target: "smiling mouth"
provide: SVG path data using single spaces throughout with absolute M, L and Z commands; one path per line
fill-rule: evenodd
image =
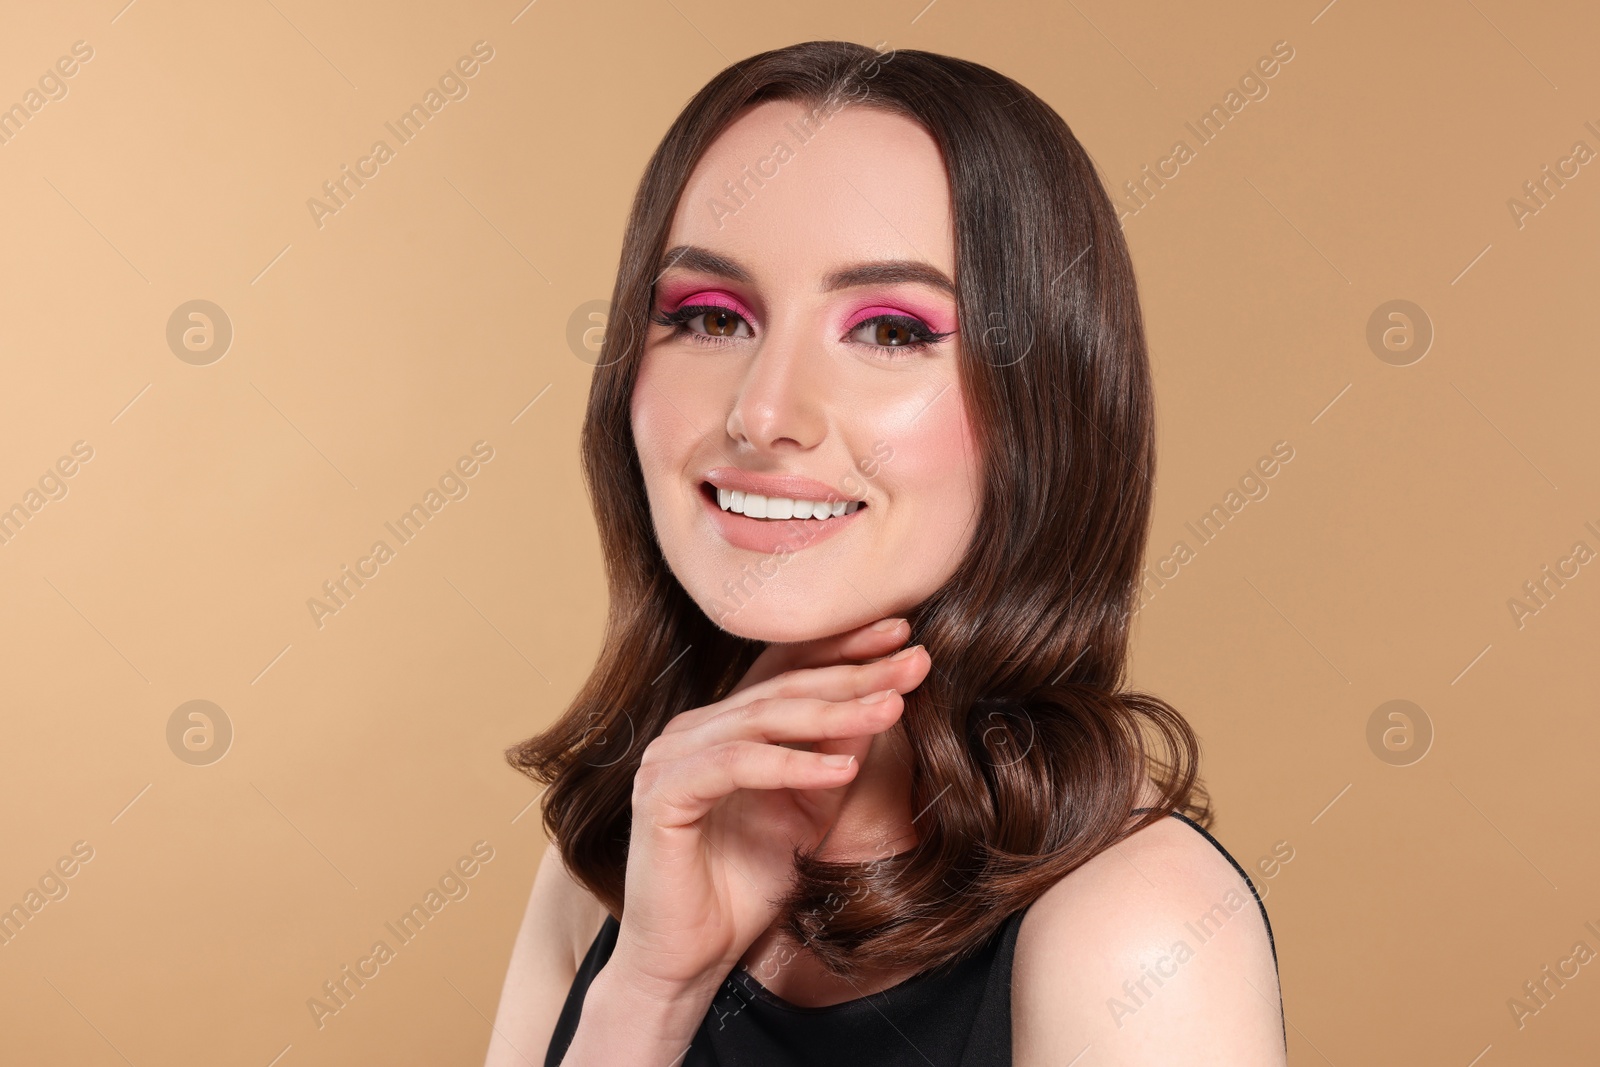
M 823 501 L 752 494 L 720 488 L 709 482 L 703 482 L 700 487 L 703 495 L 719 506 L 722 511 L 738 514 L 760 521 L 807 520 L 821 522 L 853 513 L 868 506 L 865 501 Z

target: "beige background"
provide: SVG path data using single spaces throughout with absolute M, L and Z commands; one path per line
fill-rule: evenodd
M 1595 16 L 1574 4 L 1453 3 L 987 4 L 508 3 L 107 2 L 10 6 L 0 38 L 0 106 L 20 101 L 78 40 L 94 53 L 0 150 L 5 252 L 0 259 L 0 507 L 20 503 L 76 441 L 94 453 L 0 550 L 4 667 L 0 905 L 21 901 L 78 841 L 94 853 L 0 953 L 0 1059 L 7 1063 L 304 1065 L 479 1063 L 542 838 L 533 785 L 504 766 L 500 750 L 558 715 L 594 662 L 606 594 L 575 448 L 591 368 L 568 342 L 570 323 L 610 293 L 624 216 L 645 158 L 685 100 L 725 63 L 782 44 L 822 37 L 954 53 L 1012 74 L 1060 110 L 1116 190 L 1185 139 L 1196 155 L 1124 225 L 1139 273 L 1157 375 L 1162 453 L 1151 562 L 1185 539 L 1195 553 L 1139 614 L 1133 680 L 1183 709 L 1200 732 L 1222 840 L 1247 867 L 1286 841 L 1294 858 L 1260 881 L 1277 932 L 1293 1063 L 1569 1064 L 1594 1056 L 1600 967 L 1587 965 L 1519 1029 L 1507 1002 L 1582 942 L 1600 951 L 1600 872 L 1592 818 L 1600 564 L 1585 565 L 1519 628 L 1507 602 L 1581 541 L 1600 551 L 1593 312 L 1600 175 L 1591 163 L 1519 228 L 1507 203 L 1580 142 L 1600 150 Z M 336 214 L 314 222 L 306 201 L 356 160 L 478 40 L 494 58 Z M 479 440 L 494 458 L 340 610 L 316 625 L 306 602 L 356 561 Z M 306 1002 L 358 960 L 480 840 L 492 854 L 430 923 L 319 1029 Z M 1421 361 L 1395 367 L 1368 347 L 1368 318 L 1397 298 L 1419 304 L 1437 334 Z M 168 747 L 168 719 L 188 700 L 213 701 L 234 730 L 224 759 L 196 766 Z M 222 358 L 195 366 L 168 347 L 168 318 L 196 298 L 223 308 L 234 334 Z M 1185 130 L 1280 40 L 1295 54 L 1211 144 Z M 1203 548 L 1186 529 L 1281 440 L 1295 457 Z M 1368 719 L 1395 698 L 1419 705 L 1434 735 L 1424 757 L 1368 744 Z

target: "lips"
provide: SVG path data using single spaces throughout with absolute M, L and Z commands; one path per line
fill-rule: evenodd
M 813 518 L 795 519 L 761 519 L 722 509 L 718 501 L 716 482 L 700 482 L 697 494 L 712 526 L 726 543 L 740 549 L 771 555 L 795 552 L 839 535 L 862 520 L 869 510 L 865 503 L 852 512 L 822 520 Z M 831 493 L 834 500 L 842 499 L 840 495 L 822 484 L 803 478 L 781 479 L 770 475 L 739 482 L 739 484 L 780 486 L 802 498 L 821 487 L 820 499 Z M 732 484 L 724 484 L 723 488 L 732 489 Z
M 826 502 L 843 501 L 856 501 L 861 499 L 818 480 L 798 475 L 759 474 L 732 467 L 715 467 L 703 473 L 702 478 L 714 487 L 771 497 L 782 497 Z

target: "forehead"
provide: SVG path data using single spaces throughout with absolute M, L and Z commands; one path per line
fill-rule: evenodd
M 721 253 L 748 267 L 758 283 L 815 285 L 818 278 L 844 264 L 876 260 L 923 260 L 954 277 L 953 216 L 948 182 L 939 146 L 925 129 L 911 119 L 873 107 L 847 106 L 831 111 L 789 101 L 767 101 L 745 110 L 709 146 L 692 172 L 675 211 L 667 246 L 691 244 Z

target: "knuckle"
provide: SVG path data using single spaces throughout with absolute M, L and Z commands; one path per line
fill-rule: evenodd
M 736 726 L 742 726 L 748 723 L 756 713 L 753 702 L 728 709 L 720 718 L 726 723 Z
M 804 673 L 802 669 L 790 669 L 779 674 L 772 679 L 772 688 L 774 693 L 781 697 L 788 697 L 796 695 L 799 691 Z
M 657 784 L 657 775 L 640 773 L 635 776 L 630 801 L 632 806 L 636 811 L 647 807 L 656 790 Z
M 755 743 L 747 741 L 737 740 L 722 743 L 709 750 L 707 754 L 713 765 L 724 771 L 728 771 L 743 760 Z
M 690 728 L 695 723 L 700 709 L 691 709 L 679 713 L 671 718 L 662 729 L 661 734 L 666 734 L 680 732 Z
M 646 801 L 657 792 L 663 780 L 668 777 L 670 764 L 665 756 L 661 755 L 659 748 L 654 759 L 647 758 L 650 750 L 646 749 L 647 759 L 642 761 L 633 778 L 632 800 L 636 804 Z

